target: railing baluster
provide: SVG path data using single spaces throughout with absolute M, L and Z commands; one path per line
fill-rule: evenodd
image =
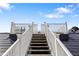
M 47 38 L 49 47 L 51 50 L 51 54 L 55 56 L 72 56 L 72 55 L 69 51 L 62 43 L 57 37 L 56 39 L 56 36 L 50 28 L 48 28 L 47 23 L 43 24 L 45 25 L 45 34 Z
M 30 43 L 33 31 L 33 25 L 35 23 L 32 23 L 32 24 L 29 28 L 28 30 L 23 33 L 21 38 L 16 40 L 11 46 L 2 56 L 23 56 L 27 53 L 28 47 Z

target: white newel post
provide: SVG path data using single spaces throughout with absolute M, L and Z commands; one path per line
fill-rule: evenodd
M 11 22 L 11 32 L 12 34 L 16 32 L 14 31 L 15 29 L 15 23 L 13 22 Z
M 67 22 L 65 22 L 66 28 L 66 33 L 68 29 L 67 26 Z
M 47 27 L 47 23 L 45 22 L 44 21 L 45 31 L 46 36 L 48 36 L 47 33 L 48 35 Z M 47 38 L 48 40 L 48 37 Z
M 32 35 L 34 32 L 34 22 L 32 22 Z

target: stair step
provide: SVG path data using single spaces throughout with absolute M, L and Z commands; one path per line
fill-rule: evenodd
M 28 56 L 51 56 L 51 54 L 28 54 Z
M 45 34 L 33 34 L 33 36 L 45 36 Z
M 1 55 L 9 48 L 0 48 L 0 55 Z
M 0 50 L 5 50 L 9 48 L 7 48 L 0 48 Z
M 46 43 L 29 43 L 32 44 L 48 44 Z
M 78 45 L 77 47 L 66 47 L 69 49 L 79 49 Z
M 66 45 L 79 45 L 79 43 L 63 43 Z
M 10 45 L 12 44 L 0 44 L 0 46 L 5 46 Z
M 41 40 L 31 40 L 34 41 L 45 41 L 47 40 L 43 40 L 39 39 Z
M 79 44 L 79 42 L 62 42 L 65 44 Z
M 71 51 L 72 55 L 77 56 L 79 56 L 79 52 L 72 52 Z
M 0 47 L 1 48 L 8 48 L 12 45 L 3 45 L 1 46 Z
M 44 36 L 32 36 L 32 38 L 47 38 Z
M 69 45 L 71 46 L 67 45 L 65 46 L 70 49 L 70 48 L 75 47 L 79 47 L 79 45 L 75 46 L 77 45 L 72 46 L 74 45 Z
M 47 41 L 31 41 L 31 43 L 47 43 Z
M 46 49 L 45 50 L 50 48 L 48 47 L 31 47 L 28 49 L 36 49 L 34 50 L 38 49 L 36 50 L 44 49 L 42 50 Z
M 32 38 L 38 38 L 36 39 L 41 38 L 45 38 L 47 37 L 43 37 L 37 36 L 36 37 L 32 36 Z
M 11 42 L 0 42 L 0 44 L 11 44 Z
M 40 35 L 36 36 L 33 35 L 32 37 L 39 37 L 44 38 L 45 36 L 44 35 Z
M 32 47 L 49 47 L 47 46 L 29 46 Z
M 45 34 L 33 34 L 33 36 L 45 36 Z
M 64 44 L 67 46 L 79 46 L 79 44 Z
M 45 37 L 45 35 L 41 34 L 35 34 L 37 35 L 33 34 L 33 36 L 38 36 Z
M 46 40 L 46 38 L 42 38 L 38 37 L 36 38 L 32 38 L 32 40 Z
M 0 42 L 1 43 L 12 43 L 10 42 Z
M 29 50 L 29 53 L 32 54 L 50 54 L 50 51 L 48 50 Z
M 0 46 L 0 48 L 9 48 L 11 46 L 7 45 L 9 46 Z
M 3 56 L 1 55 L 5 52 L 0 52 L 0 56 Z
M 9 38 L 5 38 L 5 39 L 0 38 L 0 41 L 4 41 L 11 40 Z
M 71 52 L 73 56 L 79 56 L 79 53 L 77 52 Z
M 69 51 L 74 52 L 78 52 L 79 54 L 79 49 L 69 49 Z
M 69 39 L 69 41 L 79 41 L 79 39 Z
M 79 42 L 79 41 L 67 41 L 70 42 Z
M 10 43 L 10 40 L 3 40 L 5 41 L 1 40 L 0 39 L 0 43 Z
M 30 44 L 30 46 L 48 46 L 48 44 Z
M 1 49 L 0 52 L 1 53 L 5 52 L 7 49 Z
M 7 50 L 7 48 L 0 48 L 0 52 L 2 50 Z
M 50 52 L 48 51 L 31 51 L 30 54 L 50 54 Z
M 42 42 L 47 40 L 31 40 L 36 42 L 40 41 L 38 42 L 42 41 Z
M 28 50 L 31 51 L 51 51 L 49 50 Z

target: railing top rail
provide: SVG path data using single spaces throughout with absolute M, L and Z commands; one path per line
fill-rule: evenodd
M 72 56 L 72 54 L 70 52 L 61 41 L 57 38 L 56 39 L 64 51 L 68 56 Z
M 32 23 L 15 23 L 13 24 L 22 25 L 27 25 Z
M 54 37 L 55 39 L 56 37 L 50 28 L 48 28 L 48 29 Z
M 33 24 L 31 23 L 13 23 L 16 25 L 31 25 Z M 32 25 L 37 25 L 38 24 L 34 24 Z
M 8 49 L 2 56 L 5 56 L 14 46 L 18 43 L 20 39 L 17 39 Z M 28 32 L 31 27 L 32 29 L 32 26 L 22 34 L 22 36 L 27 32 Z
M 66 23 L 46 23 L 49 25 L 66 25 Z M 45 24 L 40 24 L 43 25 Z
M 8 50 L 1 56 L 5 56 L 14 46 L 18 43 L 20 39 L 18 39 L 11 45 L 10 49 L 9 47 Z
M 46 23 L 49 25 L 65 25 L 67 23 Z

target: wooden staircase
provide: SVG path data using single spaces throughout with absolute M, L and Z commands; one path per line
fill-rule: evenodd
M 37 56 L 35 55 L 40 56 L 50 56 L 51 55 L 50 52 L 48 44 L 46 39 L 45 34 L 33 34 L 31 42 L 29 48 L 28 52 L 28 56 L 34 56 L 32 55 Z

